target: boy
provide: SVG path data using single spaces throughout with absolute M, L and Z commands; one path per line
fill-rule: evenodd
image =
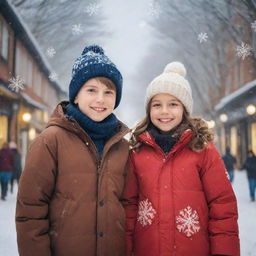
M 16 222 L 18 245 L 20 256 L 97 256 L 123 256 L 125 252 L 124 223 L 125 219 L 124 212 L 119 200 L 123 191 L 124 179 L 126 174 L 125 167 L 128 155 L 128 144 L 123 138 L 125 134 L 129 132 L 128 128 L 119 121 L 112 112 L 119 105 L 122 89 L 122 77 L 119 71 L 104 53 L 101 47 L 94 45 L 85 48 L 82 54 L 75 62 L 72 72 L 72 79 L 69 86 L 69 102 L 61 102 L 55 110 L 46 128 L 33 142 L 29 150 L 25 166 L 20 182 L 17 201 Z

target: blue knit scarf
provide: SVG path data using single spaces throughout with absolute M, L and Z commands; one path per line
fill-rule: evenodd
M 116 117 L 113 113 L 106 117 L 103 121 L 97 122 L 91 119 L 80 111 L 74 104 L 70 103 L 69 103 L 66 108 L 67 112 L 65 113 L 69 116 L 73 117 L 89 136 L 90 136 L 94 143 L 97 149 L 99 156 L 102 157 L 103 150 L 106 143 L 108 139 L 114 135 L 117 131 L 118 125 L 118 121 Z

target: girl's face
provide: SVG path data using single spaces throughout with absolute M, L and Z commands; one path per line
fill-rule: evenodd
M 87 81 L 79 91 L 74 101 L 75 104 L 77 104 L 81 112 L 82 112 L 94 121 L 99 122 L 103 120 L 113 112 L 115 104 L 116 98 L 116 92 L 114 89 L 110 89 L 104 84 L 97 80 L 93 78 Z
M 170 131 L 181 123 L 183 116 L 184 108 L 181 102 L 175 97 L 169 94 L 163 93 L 162 94 L 158 94 L 153 97 L 150 104 L 150 117 L 151 121 L 160 131 L 164 132 L 168 132 Z

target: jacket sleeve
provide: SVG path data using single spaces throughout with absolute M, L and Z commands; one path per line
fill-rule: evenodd
M 133 239 L 136 220 L 137 216 L 138 206 L 138 183 L 134 165 L 131 153 L 129 157 L 128 164 L 129 171 L 127 176 L 124 190 L 122 198 L 122 202 L 125 209 L 126 217 L 126 240 L 127 254 L 125 255 L 129 256 L 133 255 Z
M 53 151 L 53 146 L 45 140 L 47 139 L 40 134 L 32 144 L 27 155 L 25 167 L 20 180 L 17 198 L 16 213 L 16 225 L 18 248 L 20 256 L 51 256 L 50 241 L 48 233 L 49 229 L 49 222 L 48 218 L 49 208 L 49 204 L 54 187 L 55 182 L 56 162 L 55 157 L 56 155 Z
M 202 181 L 209 209 L 209 223 L 208 228 L 210 239 L 211 255 L 221 255 L 240 256 L 240 251 L 238 229 L 237 219 L 238 219 L 237 201 L 230 182 L 228 178 L 226 169 L 220 155 L 211 143 L 207 149 L 206 148 L 202 168 Z

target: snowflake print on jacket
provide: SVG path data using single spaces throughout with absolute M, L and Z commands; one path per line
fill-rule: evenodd
M 152 224 L 152 221 L 156 213 L 156 212 L 151 203 L 151 202 L 148 201 L 148 199 L 144 200 L 139 202 L 138 216 L 137 221 L 140 222 L 143 227 Z
M 190 237 L 196 233 L 200 230 L 199 219 L 198 215 L 196 210 L 191 210 L 193 209 L 189 206 L 187 206 L 187 207 L 180 211 L 180 215 L 176 217 L 177 229 L 181 232 L 185 233 L 187 237 Z M 179 223 L 181 224 L 178 224 Z

